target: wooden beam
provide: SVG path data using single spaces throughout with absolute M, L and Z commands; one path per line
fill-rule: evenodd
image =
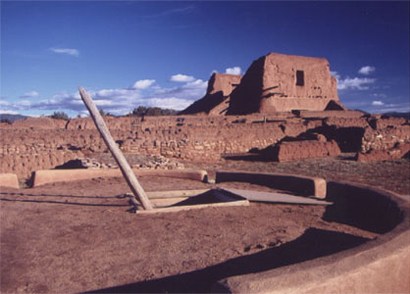
M 275 192 L 266 192 L 247 190 L 236 189 L 226 188 L 221 188 L 222 191 L 226 191 L 236 195 L 238 195 L 250 201 L 261 202 L 279 203 L 294 204 L 317 205 L 331 205 L 334 203 L 326 201 L 313 198 L 304 197 Z
M 144 190 L 138 181 L 130 166 L 126 160 L 123 154 L 113 139 L 108 128 L 103 119 L 99 111 L 91 98 L 87 92 L 82 87 L 79 90 L 81 97 L 87 108 L 93 120 L 105 143 L 113 156 L 119 167 L 135 198 L 130 198 L 134 205 L 135 206 L 139 205 L 136 201 L 137 198 L 141 203 L 142 207 L 146 210 L 152 210 L 152 205 L 146 194 Z
M 190 198 L 188 197 L 172 197 L 174 198 L 170 198 L 152 199 L 151 202 L 153 204 L 154 208 L 169 207 L 177 204 Z
M 198 189 L 194 190 L 181 190 L 161 191 L 156 191 L 146 192 L 147 196 L 151 199 L 173 198 L 178 197 L 190 197 L 199 195 L 204 193 L 210 191 L 210 189 Z
M 249 206 L 249 201 L 247 200 L 238 200 L 240 201 L 235 201 L 219 203 L 193 205 L 177 206 L 161 208 L 158 208 L 150 210 L 140 210 L 142 211 L 137 210 L 136 213 L 139 214 L 155 214 L 160 213 L 177 212 L 190 210 L 214 207 L 220 207 L 241 206 Z

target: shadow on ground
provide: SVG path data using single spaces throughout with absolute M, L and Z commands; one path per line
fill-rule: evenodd
M 88 293 L 206 293 L 211 291 L 211 287 L 219 280 L 232 276 L 254 273 L 268 270 L 301 262 L 328 255 L 353 247 L 357 246 L 369 240 L 365 238 L 343 233 L 324 230 L 313 228 L 308 228 L 303 235 L 298 238 L 279 247 L 273 247 L 254 254 L 239 257 L 199 270 L 182 274 L 146 281 L 139 282 L 113 287 L 87 292 Z
M 69 201 L 65 198 L 82 199 L 86 200 L 91 199 L 99 200 L 115 199 L 124 198 L 124 195 L 110 196 L 88 196 L 66 195 L 55 195 L 47 194 L 39 193 L 41 194 L 19 193 L 6 193 L 0 192 L 0 202 L 4 201 L 5 202 L 35 203 L 42 204 L 56 204 L 73 205 L 84 206 L 107 207 L 127 207 L 131 206 L 127 204 L 103 203 L 98 203 L 80 202 Z M 59 200 L 46 200 L 42 198 L 47 197 L 53 198 Z

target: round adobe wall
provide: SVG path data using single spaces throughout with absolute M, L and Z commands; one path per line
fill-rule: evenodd
M 291 191 L 301 195 L 314 195 L 319 196 L 325 191 L 326 200 L 334 202 L 334 206 L 328 206 L 323 216 L 324 220 L 328 222 L 336 222 L 379 234 L 378 238 L 358 245 L 352 244 L 343 249 L 326 247 L 326 241 L 333 240 L 339 236 L 315 229 L 308 229 L 297 241 L 300 249 L 300 243 L 310 242 L 306 252 L 300 252 L 300 258 L 293 264 L 266 271 L 237 276 L 228 277 L 214 285 L 213 292 L 222 291 L 240 293 L 352 293 L 410 293 L 410 202 L 403 197 L 387 191 L 373 188 L 369 186 L 338 182 L 323 183 L 322 179 L 276 174 L 265 174 L 223 171 L 217 173 L 217 182 L 232 181 L 245 181 Z M 314 253 L 310 252 L 312 244 L 317 247 Z M 283 252 L 289 244 L 285 244 L 280 247 Z
M 359 246 L 332 254 L 332 250 L 326 247 L 324 243 L 327 237 L 313 230 L 308 229 L 302 237 L 303 241 L 313 242 L 317 247 L 317 256 L 307 257 L 306 261 L 262 272 L 230 277 L 219 281 L 213 288 L 214 292 L 249 293 L 410 293 L 410 201 L 402 196 L 383 190 L 364 185 L 338 182 L 327 182 L 327 200 L 335 202 L 333 206 L 328 206 L 323 217 L 325 221 L 337 222 L 380 234 L 376 239 L 366 242 Z

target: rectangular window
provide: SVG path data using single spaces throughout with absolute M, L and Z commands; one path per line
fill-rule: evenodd
M 297 70 L 296 73 L 296 85 L 299 86 L 304 86 L 304 71 L 300 70 Z

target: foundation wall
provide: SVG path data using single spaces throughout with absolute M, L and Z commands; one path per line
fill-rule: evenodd
M 344 153 L 349 146 L 349 152 L 366 151 L 370 149 L 385 150 L 398 143 L 410 143 L 410 124 L 405 120 L 392 120 L 374 117 L 357 117 L 357 113 L 346 112 L 346 117 L 341 117 L 341 111 L 312 112 L 310 116 L 305 112 L 308 117 L 303 117 L 290 113 L 280 113 L 269 115 L 230 116 L 216 117 L 190 116 L 148 117 L 144 119 L 133 117 L 116 118 L 110 117 L 105 118 L 114 138 L 124 153 L 150 155 L 160 155 L 170 158 L 194 161 L 217 161 L 224 155 L 247 152 L 254 148 L 262 149 L 278 142 L 286 137 L 296 137 L 306 132 L 322 133 L 328 141 L 335 140 Z M 83 118 L 51 123 L 45 119 L 21 121 L 16 125 L 0 124 L 0 173 L 15 173 L 21 178 L 29 178 L 34 170 L 53 168 L 69 160 L 107 151 L 106 147 L 90 119 Z
M 351 208 L 355 206 L 352 225 L 362 228 L 370 228 L 374 231 L 385 233 L 374 240 L 369 241 L 360 246 L 325 257 L 321 257 L 281 268 L 250 274 L 230 277 L 220 281 L 214 288 L 214 292 L 245 293 L 410 293 L 410 246 L 408 241 L 410 237 L 409 201 L 386 191 L 376 190 L 368 186 L 329 182 L 328 187 L 328 195 L 332 196 L 330 201 L 338 201 L 335 205 L 327 207 L 328 214 L 339 216 L 349 212 Z M 349 220 L 349 215 L 344 215 L 341 219 Z

